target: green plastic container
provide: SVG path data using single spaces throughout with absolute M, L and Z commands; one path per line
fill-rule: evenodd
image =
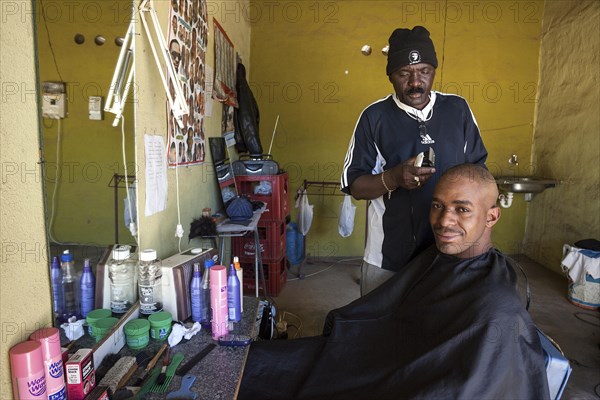
M 172 317 L 170 313 L 165 311 L 161 311 L 153 314 L 148 317 L 148 320 L 150 324 L 150 336 L 154 339 L 158 341 L 162 341 L 167 339 L 171 331 Z
M 110 309 L 96 309 L 89 312 L 86 317 L 86 321 L 88 326 L 88 332 L 90 336 L 94 336 L 94 329 L 95 325 L 98 321 L 112 316 L 112 313 Z
M 144 348 L 148 345 L 149 341 L 150 322 L 145 319 L 133 319 L 125 324 L 124 330 L 126 337 L 127 346 L 131 349 L 136 350 Z
M 119 319 L 112 317 L 107 317 L 109 318 L 104 318 L 96 322 L 93 329 L 93 335 L 96 339 L 98 343 L 108 332 L 114 325 L 118 323 Z

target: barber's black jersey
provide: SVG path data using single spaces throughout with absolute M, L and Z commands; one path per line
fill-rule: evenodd
M 371 201 L 368 213 L 368 235 L 364 258 L 366 262 L 396 272 L 416 255 L 435 242 L 429 222 L 429 211 L 434 188 L 441 175 L 448 169 L 462 163 L 484 164 L 487 156 L 476 121 L 466 101 L 461 96 L 432 92 L 430 103 L 426 108 L 429 118 L 426 122 L 427 134 L 433 143 L 421 138 L 418 122 L 414 114 L 408 114 L 412 108 L 400 103 L 394 95 L 390 95 L 368 106 L 360 115 L 346 156 L 340 185 L 344 192 L 350 194 L 350 186 L 355 179 L 366 174 L 378 174 L 432 147 L 435 153 L 435 163 L 436 173 L 422 186 L 413 190 L 399 188 L 393 191 L 390 200 L 386 194 Z

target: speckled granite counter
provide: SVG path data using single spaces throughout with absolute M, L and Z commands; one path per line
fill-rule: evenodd
M 188 374 L 196 376 L 192 391 L 197 393 L 197 399 L 201 400 L 220 399 L 227 400 L 236 398 L 244 367 L 249 347 L 229 347 L 217 345 L 208 355 L 192 368 Z M 256 325 L 258 306 L 258 299 L 251 297 L 244 297 L 244 309 L 242 322 L 235 324 L 232 334 L 246 334 L 254 338 L 257 336 Z M 201 331 L 188 341 L 184 340 L 171 349 L 172 354 L 179 353 L 185 354 L 181 366 L 210 343 L 216 343 L 211 337 L 210 332 Z M 180 387 L 181 377 L 175 375 L 167 392 L 177 391 Z M 165 399 L 167 394 L 147 393 L 144 399 Z M 151 341 L 151 345 L 146 349 L 155 353 L 163 343 Z M 122 352 L 128 355 L 133 355 L 137 353 L 125 347 Z
M 171 356 L 181 352 L 184 356 L 180 366 L 184 364 L 211 343 L 218 345 L 187 373 L 197 377 L 191 389 L 197 394 L 197 400 L 228 400 L 236 398 L 248 352 L 249 346 L 239 347 L 220 346 L 212 339 L 209 331 L 202 330 L 189 340 L 184 339 L 171 350 Z M 257 298 L 245 296 L 243 304 L 244 309 L 241 322 L 234 324 L 234 330 L 229 334 L 241 334 L 256 338 L 258 334 L 256 326 L 259 302 Z M 143 351 L 152 357 L 166 341 L 159 342 L 151 339 L 149 345 L 141 350 L 132 350 L 125 346 L 119 351 L 118 356 L 134 356 Z M 182 377 L 175 375 L 166 393 L 146 393 L 139 398 L 146 399 L 165 399 L 169 393 L 179 390 Z M 78 340 L 77 348 L 93 347 L 95 343 L 88 335 Z M 127 384 L 132 385 L 141 371 L 139 369 Z M 162 356 L 153 370 L 161 369 Z M 100 366 L 95 366 L 97 371 Z M 103 370 L 107 366 L 102 365 Z M 152 375 L 151 371 L 148 376 Z

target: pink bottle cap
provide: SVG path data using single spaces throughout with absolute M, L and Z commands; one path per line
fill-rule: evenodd
M 210 268 L 210 285 L 218 287 L 226 286 L 227 282 L 227 267 L 220 265 L 215 265 Z
M 44 370 L 44 364 L 41 344 L 36 341 L 32 341 L 28 340 L 20 343 L 12 347 L 9 351 L 12 371 L 14 376 L 19 378 L 26 377 L 33 373 Z
M 38 341 L 42 347 L 42 353 L 45 360 L 53 359 L 56 357 L 61 356 L 60 337 L 60 333 L 58 328 L 50 327 L 46 327 L 37 330 L 30 335 L 29 339 L 34 341 Z

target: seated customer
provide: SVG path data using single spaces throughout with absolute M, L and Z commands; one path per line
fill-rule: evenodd
M 492 246 L 491 231 L 501 214 L 496 202 L 498 191 L 494 179 L 484 167 L 464 163 L 448 170 L 436 185 L 430 212 L 430 220 L 437 244 L 418 256 L 392 278 L 374 291 L 344 307 L 331 311 L 327 318 L 322 336 L 291 340 L 254 342 L 251 347 L 238 399 L 478 399 L 549 399 L 549 393 L 542 350 L 535 326 L 520 300 L 517 289 L 517 276 L 508 259 Z

